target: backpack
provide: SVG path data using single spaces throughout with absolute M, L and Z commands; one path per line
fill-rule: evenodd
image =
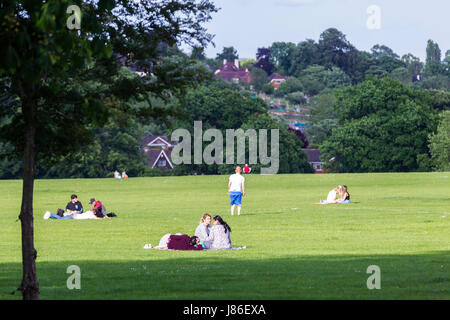
M 59 208 L 57 210 L 57 215 L 61 217 L 65 216 L 64 215 L 64 210 L 63 210 Z

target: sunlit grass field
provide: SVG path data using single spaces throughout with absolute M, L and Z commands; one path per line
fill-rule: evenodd
M 35 219 L 35 246 L 38 252 L 37 267 L 41 299 L 450 299 L 450 173 L 353 174 L 246 176 L 246 189 L 241 216 L 229 216 L 228 176 L 210 176 L 131 178 L 124 181 L 109 179 L 38 180 L 35 184 L 34 209 Z M 0 299 L 21 299 L 20 292 L 12 293 L 19 285 L 22 277 L 20 222 L 18 218 L 21 200 L 21 181 L 0 180 Z M 224 217 L 232 229 L 232 246 L 248 246 L 246 250 L 208 251 L 191 252 L 146 250 L 142 247 L 147 243 L 157 244 L 164 234 L 180 232 L 192 235 L 204 212 Z M 119 217 L 107 220 L 43 220 L 43 212 L 64 207 L 75 192 L 86 209 L 91 196 L 101 200 L 109 212 L 115 212 Z M 352 203 L 347 205 L 318 205 L 313 203 L 326 198 L 328 191 L 338 184 L 348 185 Z M 66 283 L 68 278 L 67 267 L 77 264 L 81 271 L 81 290 L 68 290 Z M 369 276 L 366 271 L 369 265 L 378 265 L 381 271 L 381 289 L 368 290 L 366 282 Z

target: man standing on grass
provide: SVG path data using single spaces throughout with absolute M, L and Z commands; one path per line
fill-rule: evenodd
M 237 207 L 238 217 L 240 214 L 241 208 L 241 204 L 242 196 L 245 196 L 245 184 L 244 186 L 245 178 L 241 174 L 241 167 L 237 166 L 235 170 L 235 174 L 231 175 L 229 178 L 228 191 L 230 194 L 231 215 L 234 216 L 234 209 L 236 205 Z

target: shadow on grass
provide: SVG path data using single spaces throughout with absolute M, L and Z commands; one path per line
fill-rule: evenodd
M 326 256 L 301 256 L 254 260 L 246 259 L 245 250 L 214 252 L 184 252 L 145 250 L 133 261 L 83 261 L 37 262 L 37 269 L 40 285 L 41 299 L 230 299 L 282 299 L 286 300 L 319 299 L 450 299 L 449 252 L 438 252 L 416 255 Z M 17 263 L 3 263 L 0 270 L 0 299 L 21 299 L 20 293 L 10 294 L 19 285 L 21 278 L 21 265 Z M 368 290 L 366 281 L 371 275 L 366 272 L 369 265 L 378 265 L 381 270 L 381 290 Z M 70 265 L 79 265 L 81 272 L 81 290 L 71 290 L 67 289 L 67 280 L 72 275 L 65 272 Z

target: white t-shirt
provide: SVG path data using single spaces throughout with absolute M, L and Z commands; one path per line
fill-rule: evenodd
M 332 190 L 328 193 L 327 199 L 327 202 L 334 202 L 336 199 L 336 192 L 334 189 Z
M 229 183 L 231 183 L 230 190 L 228 191 L 233 192 L 242 192 L 242 186 L 244 183 L 245 179 L 242 175 L 238 174 L 234 174 L 229 177 Z

